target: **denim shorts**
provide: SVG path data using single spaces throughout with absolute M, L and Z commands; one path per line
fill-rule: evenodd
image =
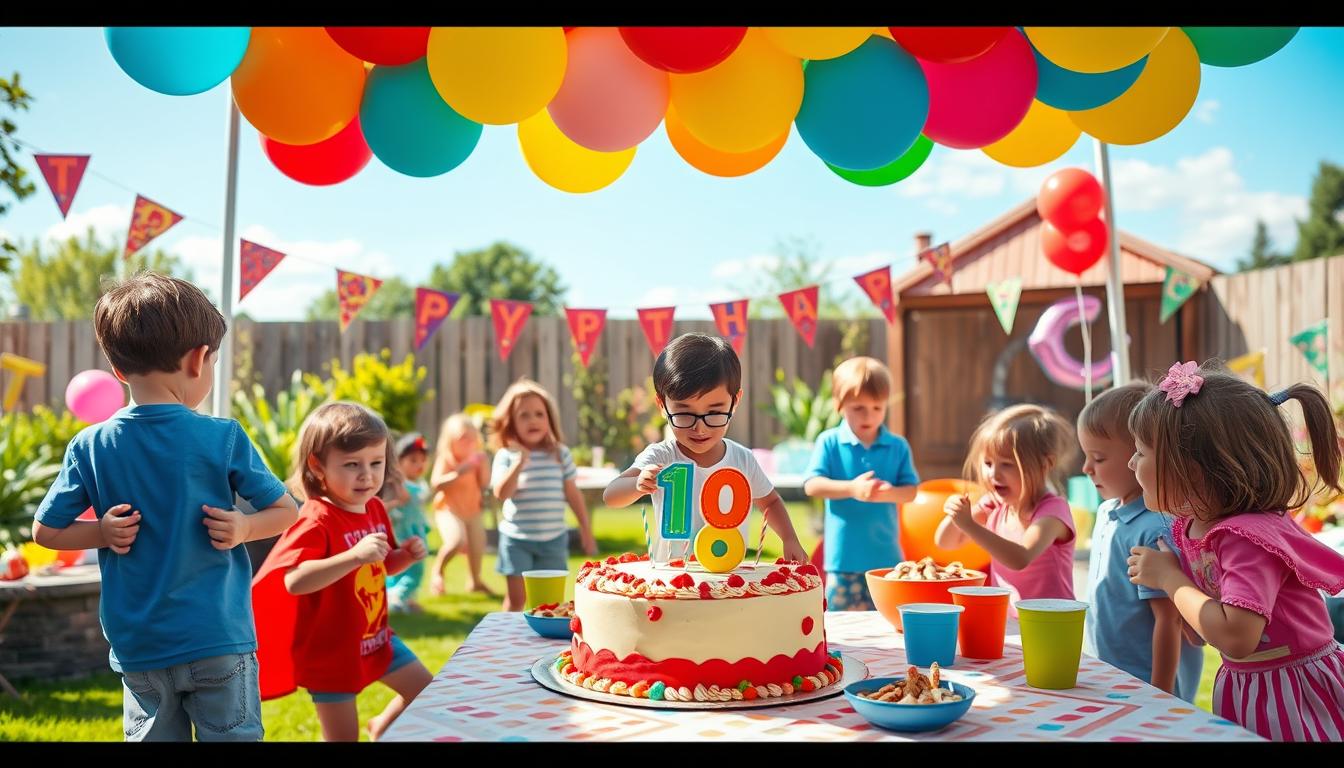
M 393 655 L 385 675 L 390 674 L 410 663 L 418 660 L 414 653 L 404 644 L 398 636 L 394 634 L 390 640 Z M 334 703 L 353 700 L 358 693 L 341 693 L 319 692 L 309 690 L 310 695 L 315 703 Z
M 869 593 L 865 573 L 833 572 L 828 571 L 826 577 L 826 595 L 827 611 L 871 611 L 876 609 Z
M 568 531 L 552 539 L 544 541 L 537 541 L 513 538 L 502 533 L 499 537 L 497 571 L 505 576 L 521 576 L 524 571 L 545 569 L 556 570 L 568 570 Z
M 123 673 L 123 728 L 126 741 L 191 741 L 193 729 L 197 741 L 260 741 L 265 734 L 262 723 L 257 656 L 254 652 L 208 657 L 161 669 Z

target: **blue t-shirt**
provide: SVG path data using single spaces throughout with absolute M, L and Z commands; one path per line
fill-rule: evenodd
M 236 421 L 202 416 L 180 404 L 152 404 L 124 407 L 106 421 L 82 430 L 68 445 L 60 474 L 36 512 L 35 520 L 53 528 L 66 528 L 91 505 L 100 519 L 111 508 L 124 502 L 142 514 L 137 537 L 125 556 L 100 549 L 101 590 L 100 617 L 114 671 L 149 671 L 217 655 L 252 652 L 256 647 L 250 585 L 252 573 L 247 551 L 242 545 L 223 552 L 212 547 L 202 505 L 233 509 L 236 493 L 258 510 L 271 505 L 285 493 L 285 487 L 271 474 Z
M 851 498 L 825 499 L 824 538 L 824 567 L 827 572 L 861 573 L 873 569 L 893 566 L 901 560 L 896 504 L 865 502 Z M 908 441 L 881 426 L 872 445 L 865 448 L 845 421 L 838 426 L 825 431 L 819 436 L 805 478 L 820 477 L 843 481 L 851 480 L 870 470 L 874 472 L 874 477 L 896 486 L 915 485 L 919 482 Z
M 1156 620 L 1147 600 L 1166 597 L 1166 593 L 1135 584 L 1129 580 L 1127 559 L 1133 546 L 1157 547 L 1158 538 L 1164 539 L 1171 550 L 1176 551 L 1167 518 L 1144 507 L 1142 496 L 1121 507 L 1118 499 L 1106 500 L 1098 510 L 1089 558 L 1088 605 L 1085 621 L 1084 651 L 1146 682 L 1151 682 L 1153 655 L 1151 650 Z M 1199 687 L 1203 661 L 1202 649 L 1188 644 L 1182 639 L 1174 694 L 1192 703 Z

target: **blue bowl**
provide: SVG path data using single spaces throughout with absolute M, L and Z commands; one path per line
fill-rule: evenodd
M 537 634 L 547 638 L 560 639 L 571 639 L 573 634 L 570 628 L 570 617 L 553 617 L 549 618 L 535 616 L 529 613 L 523 613 L 524 617 L 529 625 Z
M 856 694 L 876 690 L 893 683 L 904 683 L 905 677 L 868 678 L 852 683 L 845 688 L 843 693 L 856 712 L 872 724 L 885 729 L 906 732 L 918 732 L 938 730 L 958 720 L 970 709 L 976 694 L 974 690 L 966 686 L 943 680 L 940 686 L 962 696 L 961 701 L 917 705 L 883 702 L 862 698 Z

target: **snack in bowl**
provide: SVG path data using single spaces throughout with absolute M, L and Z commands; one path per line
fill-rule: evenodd
M 935 661 L 931 666 L 929 675 L 925 676 L 913 665 L 908 668 L 905 680 L 885 685 L 879 689 L 868 691 L 860 691 L 855 694 L 861 698 L 890 703 L 919 705 L 961 701 L 962 697 L 951 689 L 940 687 L 940 667 Z
M 531 615 L 542 618 L 570 618 L 574 616 L 574 603 L 572 600 L 564 603 L 557 603 L 538 605 L 531 613 Z
M 965 568 L 960 561 L 954 561 L 945 566 L 940 566 L 930 557 L 926 557 L 918 561 L 902 561 L 883 577 L 888 580 L 937 581 L 969 578 L 974 572 Z

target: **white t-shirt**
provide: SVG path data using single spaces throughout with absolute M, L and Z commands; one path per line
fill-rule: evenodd
M 693 552 L 694 537 L 705 524 L 700 507 L 701 492 L 708 477 L 717 470 L 728 467 L 739 470 L 748 480 L 752 502 L 770 494 L 775 489 L 749 449 L 731 440 L 723 440 L 726 450 L 720 461 L 709 467 L 702 467 L 679 448 L 674 438 L 650 445 L 636 457 L 632 465 L 634 469 L 683 463 L 692 465 L 691 504 L 691 539 L 664 541 L 661 535 L 664 490 L 660 486 L 653 494 L 647 518 L 648 533 L 651 543 L 651 557 L 656 563 L 683 556 L 686 551 Z M 759 537 L 759 529 L 754 539 L 750 534 L 750 513 L 738 527 L 749 552 L 753 550 Z M 731 490 L 726 486 L 720 491 L 720 509 L 726 511 L 730 508 Z

